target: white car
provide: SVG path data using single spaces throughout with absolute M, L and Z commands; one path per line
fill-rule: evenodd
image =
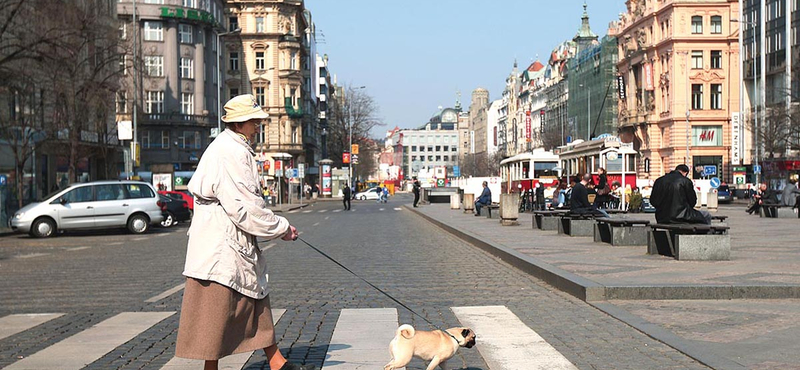
M 58 230 L 99 229 L 118 227 L 126 227 L 131 233 L 140 234 L 146 232 L 151 224 L 160 223 L 164 218 L 165 207 L 151 184 L 135 181 L 99 181 L 95 182 L 73 184 L 48 196 L 41 202 L 29 204 L 15 213 L 10 224 L 14 231 L 26 232 L 35 237 L 47 237 L 55 235 Z
M 380 197 L 380 191 L 376 188 L 371 188 L 367 190 L 362 192 L 356 193 L 355 199 L 365 200 L 378 200 Z

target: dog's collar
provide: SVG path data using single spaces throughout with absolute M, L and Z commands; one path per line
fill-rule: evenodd
M 443 332 L 449 336 L 456 341 L 456 343 L 460 345 L 460 343 L 458 339 L 453 335 L 447 331 L 443 329 L 439 328 L 439 330 Z

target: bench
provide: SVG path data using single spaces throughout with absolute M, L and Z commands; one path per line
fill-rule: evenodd
M 788 206 L 784 206 L 779 204 L 768 204 L 764 203 L 759 208 L 760 217 L 765 218 L 798 218 L 798 214 L 795 213 L 793 208 Z
M 648 240 L 648 227 L 651 221 L 623 218 L 614 218 L 598 217 L 594 226 L 594 241 L 608 243 L 614 246 L 625 246 L 646 245 Z
M 729 216 L 721 215 L 712 215 L 711 218 L 712 221 L 716 221 L 725 222 L 728 217 Z
M 600 214 L 586 212 L 588 213 L 568 213 L 561 215 L 558 225 L 558 234 L 562 234 L 572 236 L 585 236 L 589 237 L 593 236 L 594 230 L 594 218 Z
M 486 218 L 491 219 L 499 215 L 499 212 L 496 212 L 494 217 L 492 215 L 492 210 L 499 210 L 500 207 L 499 204 L 491 203 L 493 204 L 485 205 L 487 206 L 482 206 L 481 208 L 486 210 Z
M 731 246 L 728 226 L 717 224 L 708 225 L 704 224 L 649 224 L 647 254 L 671 256 L 678 260 L 697 260 L 704 261 L 729 260 Z
M 533 212 L 532 223 L 533 229 L 548 230 L 558 230 L 558 226 L 560 218 L 560 216 L 568 213 L 568 210 L 557 210 L 549 211 L 539 210 Z

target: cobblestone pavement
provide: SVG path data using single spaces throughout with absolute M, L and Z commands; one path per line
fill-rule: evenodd
M 707 367 L 577 299 L 560 292 L 439 229 L 400 206 L 408 197 L 394 197 L 388 204 L 354 201 L 353 212 L 338 212 L 339 202 L 320 202 L 303 209 L 283 213 L 304 233 L 300 236 L 437 324 L 446 327 L 460 325 L 450 307 L 500 305 L 509 308 L 520 320 L 580 369 L 701 369 Z M 185 225 L 167 230 L 159 229 L 143 237 L 117 232 L 73 234 L 43 241 L 21 236 L 0 237 L 0 318 L 9 314 L 62 312 L 66 315 L 0 340 L 0 367 L 4 367 L 123 311 L 180 311 L 181 292 L 152 303 L 144 301 L 180 284 L 186 244 Z M 409 323 L 419 328 L 427 327 L 424 322 L 301 243 L 277 242 L 265 252 L 270 262 L 271 298 L 273 307 L 287 310 L 276 326 L 281 350 L 290 360 L 322 365 L 342 308 L 397 308 L 400 323 Z M 171 315 L 89 365 L 85 369 L 159 369 L 173 357 L 179 314 Z M 490 369 L 477 349 L 461 349 L 448 366 L 461 369 L 486 370 Z M 256 352 L 244 366 L 248 369 L 268 369 L 262 352 Z M 425 369 L 424 362 L 414 359 L 407 369 Z

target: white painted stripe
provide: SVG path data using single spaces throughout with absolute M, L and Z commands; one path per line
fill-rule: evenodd
M 286 213 L 292 214 L 297 213 L 300 211 L 296 210 L 293 210 Z
M 331 217 L 329 216 L 325 216 L 325 218 L 323 219 L 327 220 Z
M 341 209 L 337 209 L 332 211 L 334 213 L 342 212 L 342 211 Z
M 130 240 L 135 241 L 141 241 L 146 240 L 149 238 L 147 237 L 136 237 L 138 238 L 133 238 Z
M 397 311 L 393 308 L 371 308 L 367 309 L 342 309 L 331 339 L 325 361 L 322 369 L 329 370 L 364 370 L 381 369 L 389 362 L 389 344 L 393 338 L 398 327 Z
M 313 226 L 318 226 L 321 224 L 318 222 L 312 225 Z
M 22 259 L 32 258 L 50 255 L 52 253 L 31 253 L 29 254 L 17 255 L 13 257 L 15 258 Z
M 176 312 L 124 312 L 101 322 L 94 326 L 44 349 L 5 368 L 7 370 L 47 370 L 51 369 L 68 370 L 78 370 L 95 361 L 114 349 L 132 339 L 144 331 L 175 313 Z
M 324 213 L 328 211 L 325 209 L 320 210 L 318 212 L 320 213 Z
M 106 244 L 110 246 L 121 245 L 125 243 L 123 242 L 113 242 L 111 243 Z M 166 235 L 165 233 L 164 235 Z
M 277 244 L 273 242 L 274 243 L 270 243 L 265 246 L 266 247 L 261 248 L 262 251 L 265 251 L 275 246 Z
M 183 283 L 181 284 L 161 293 L 146 300 L 144 301 L 147 303 L 153 303 L 165 298 L 185 288 L 185 283 Z
M 231 355 L 220 359 L 219 364 L 219 370 L 241 370 L 252 355 L 255 352 L 253 351 Z M 202 360 L 182 359 L 184 358 L 173 357 L 170 361 L 161 368 L 161 370 L 195 370 L 203 367 L 204 361 Z M 286 311 L 285 309 L 272 309 L 273 323 L 277 324 L 278 321 Z
M 392 208 L 396 211 L 399 211 L 403 209 L 401 208 Z
M 310 213 L 314 212 L 311 210 L 310 210 L 306 210 L 301 213 L 307 213 L 305 214 Z
M 383 211 L 386 209 L 384 208 L 379 208 L 379 211 Z
M 16 314 L 7 316 L 0 318 L 0 340 L 29 329 L 42 324 L 53 319 L 63 316 L 63 313 L 45 313 L 41 314 Z
M 69 251 L 76 251 L 88 249 L 92 248 L 88 246 L 83 246 L 81 247 L 67 248 L 64 250 Z
M 523 323 L 517 316 L 504 306 L 479 306 L 477 307 L 451 307 L 452 310 L 462 325 L 471 328 L 477 335 L 476 347 L 491 370 L 509 370 L 560 369 L 566 370 L 578 369 L 573 364 L 535 332 Z

